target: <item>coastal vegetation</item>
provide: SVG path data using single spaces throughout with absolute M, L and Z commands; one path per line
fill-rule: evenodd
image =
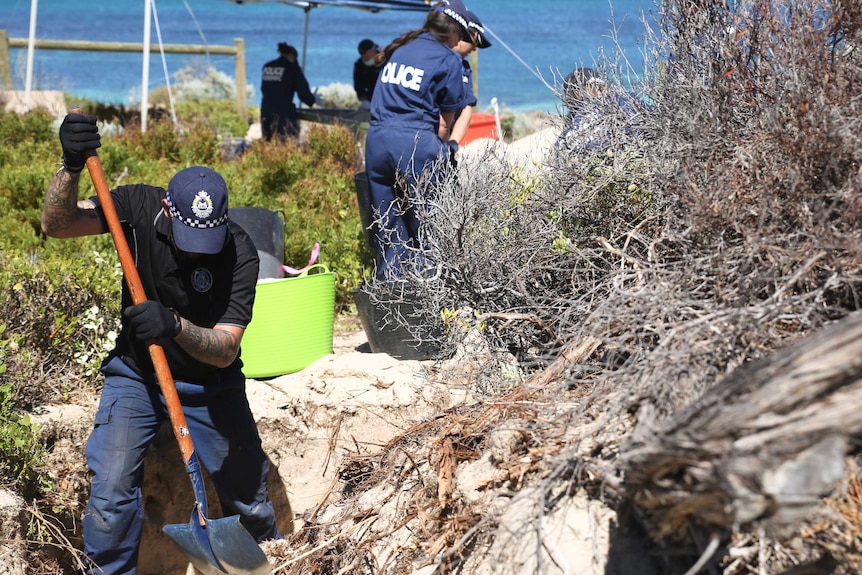
M 862 398 L 860 342 L 862 117 L 862 8 L 826 0 L 746 0 L 741 2 L 664 0 L 649 30 L 647 68 L 633 88 L 616 80 L 634 76 L 622 54 L 595 63 L 615 96 L 633 89 L 649 106 L 632 135 L 632 118 L 610 98 L 590 100 L 591 111 L 603 120 L 603 147 L 561 149 L 536 167 L 512 162 L 493 148 L 428 186 L 431 209 L 423 212 L 424 261 L 435 262 L 435 274 L 408 274 L 402 283 L 417 303 L 419 317 L 401 318 L 417 336 L 460 358 L 450 379 L 465 383 L 476 401 L 417 424 L 374 453 L 357 453 L 340 472 L 340 502 L 311 512 L 304 529 L 292 536 L 279 573 L 403 573 L 429 566 L 436 573 L 566 573 L 565 552 L 552 537 L 576 495 L 601 503 L 617 513 L 608 552 L 594 559 L 610 572 L 633 559 L 640 574 L 854 572 L 862 571 L 862 510 L 858 403 Z M 117 332 L 119 273 L 108 237 L 58 241 L 42 237 L 38 224 L 42 196 L 59 157 L 55 118 L 36 113 L 0 115 L 0 303 L 5 311 L 0 330 L 0 434 L 3 480 L 45 509 L 54 508 L 54 522 L 74 526 L 41 463 L 45 449 L 25 415 L 30 408 L 98 392 L 97 360 Z M 312 127 L 300 143 L 235 146 L 236 128 L 228 109 L 203 101 L 175 122 L 166 115 L 145 132 L 104 119 L 106 138 L 99 152 L 110 183 L 166 182 L 177 168 L 190 162 L 211 164 L 226 176 L 234 205 L 258 205 L 285 214 L 285 261 L 303 263 L 313 242 L 321 241 L 323 261 L 338 273 L 338 304 L 345 311 L 370 262 L 352 188 L 359 144 L 345 127 Z M 380 303 L 393 304 L 391 284 L 369 280 L 368 294 Z M 471 490 L 459 483 L 466 468 L 488 470 Z M 389 544 L 392 561 L 380 560 Z
M 43 193 L 59 166 L 58 119 L 39 108 L 27 114 L 0 113 L 0 223 L 0 306 L 6 310 L 0 324 L 0 436 L 0 465 L 5 483 L 15 484 L 17 491 L 52 508 L 58 496 L 43 461 L 45 448 L 25 413 L 41 405 L 77 401 L 94 396 L 99 390 L 98 366 L 105 352 L 111 348 L 119 328 L 121 272 L 109 235 L 60 241 L 44 237 L 39 227 Z M 234 100 L 218 75 L 195 76 L 184 72 L 172 110 L 164 93 L 154 92 L 147 131 L 141 132 L 139 111 L 67 96 L 67 105 L 97 116 L 104 142 L 98 153 L 110 186 L 141 182 L 165 186 L 177 169 L 190 164 L 208 164 L 224 175 L 231 192 L 231 207 L 254 206 L 278 212 L 284 223 L 284 262 L 301 268 L 317 241 L 321 244 L 320 261 L 336 273 L 337 309 L 344 315 L 354 314 L 350 293 L 362 283 L 363 272 L 374 260 L 364 241 L 352 175 L 362 167 L 356 134 L 344 126 L 307 125 L 301 140 L 278 145 L 244 139 L 250 127 L 237 114 Z M 81 178 L 81 199 L 96 194 L 89 177 Z M 73 524 L 76 519 L 57 511 L 62 523 Z M 338 105 L 338 90 L 324 92 Z M 36 530 L 51 538 L 52 530 Z
M 647 68 L 639 75 L 622 54 L 609 55 L 594 66 L 610 83 L 608 97 L 588 99 L 583 105 L 604 145 L 568 148 L 549 154 L 538 171 L 511 163 L 492 150 L 432 190 L 430 207 L 421 205 L 426 246 L 405 286 L 382 281 L 368 287 L 369 297 L 392 307 L 407 296 L 427 303 L 423 315 L 402 318 L 407 328 L 467 362 L 458 373 L 484 401 L 432 421 L 394 442 L 373 458 L 374 472 L 359 474 L 372 464 L 358 456 L 350 488 L 356 495 L 299 540 L 310 555 L 298 569 L 335 572 L 388 556 L 353 531 L 366 532 L 360 503 L 389 492 L 395 517 L 367 528 L 416 545 L 410 560 L 428 559 L 442 573 L 564 573 L 572 564 L 554 528 L 562 530 L 579 494 L 609 504 L 618 514 L 605 565 L 613 573 L 858 572 L 862 570 L 858 451 L 862 419 L 834 408 L 862 400 L 862 364 L 859 360 L 860 213 L 862 10 L 856 4 L 822 0 L 664 1 L 646 43 Z M 649 109 L 633 117 L 621 103 L 632 89 Z M 396 488 L 383 479 L 400 471 L 408 478 Z M 633 87 L 620 79 L 640 77 Z M 405 533 L 414 528 L 428 540 Z
M 50 471 L 43 466 L 44 447 L 25 414 L 39 405 L 78 401 L 95 396 L 100 386 L 97 366 L 113 343 L 119 328 L 121 273 L 109 235 L 61 241 L 46 238 L 40 231 L 40 212 L 45 189 L 59 166 L 58 119 L 39 109 L 27 114 L 0 113 L 0 207 L 0 304 L 5 311 L 0 322 L 0 447 L 0 468 L 3 483 L 13 485 L 30 500 L 41 501 L 64 524 L 73 525 L 78 519 L 64 516 L 59 493 L 51 490 Z M 179 103 L 176 125 L 168 114 L 155 115 L 144 133 L 133 122 L 122 124 L 95 104 L 71 102 L 106 118 L 99 126 L 104 139 L 98 154 L 110 185 L 143 182 L 164 186 L 179 168 L 193 164 L 208 164 L 223 174 L 231 190 L 231 206 L 256 206 L 278 212 L 284 220 L 285 262 L 302 268 L 316 242 L 321 244 L 320 261 L 336 272 L 339 310 L 350 306 L 349 291 L 358 285 L 371 256 L 364 250 L 353 182 L 357 144 L 351 132 L 341 126 L 311 126 L 301 143 L 239 145 L 244 140 L 229 136 L 238 119 L 230 101 L 208 100 Z M 85 175 L 81 181 L 81 198 L 96 195 L 90 179 Z

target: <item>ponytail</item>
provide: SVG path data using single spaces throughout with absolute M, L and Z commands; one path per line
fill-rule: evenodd
M 427 32 L 433 36 L 442 44 L 450 48 L 456 45 L 461 36 L 462 26 L 451 17 L 440 11 L 429 11 L 422 28 L 405 33 L 394 40 L 381 51 L 375 58 L 375 64 L 379 67 L 383 66 L 397 49 L 411 42 L 422 33 Z

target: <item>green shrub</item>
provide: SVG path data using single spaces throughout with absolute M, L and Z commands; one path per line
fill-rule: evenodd
M 356 142 L 348 129 L 344 126 L 338 124 L 328 127 L 313 125 L 307 132 L 307 147 L 313 162 L 333 162 L 341 169 L 354 168 L 358 159 L 358 150 Z
M 6 150 L 13 146 L 28 142 L 34 143 L 56 141 L 57 137 L 56 131 L 53 125 L 54 118 L 43 109 L 39 108 L 28 114 L 0 113 L 0 140 L 3 144 L 2 148 Z
M 537 112 L 525 114 L 516 112 L 504 106 L 500 110 L 500 127 L 505 141 L 510 142 L 518 140 L 547 127 L 550 125 L 550 117 L 548 114 Z M 487 109 L 485 113 L 493 113 L 493 109 Z
M 152 161 L 162 160 L 178 166 L 185 166 L 194 164 L 215 165 L 220 159 L 220 138 L 209 126 L 200 123 L 190 124 L 183 130 L 179 131 L 170 119 L 164 118 L 148 123 L 147 131 L 143 132 L 133 127 L 123 131 L 116 141 L 127 149 L 124 155 L 128 158 L 135 157 Z
M 14 384 L 16 403 L 21 407 L 31 407 L 64 400 L 75 393 L 89 393 L 97 389 L 99 382 L 96 372 L 101 359 L 112 345 L 119 327 L 120 273 L 115 253 L 109 251 L 104 254 L 86 250 L 86 244 L 94 244 L 104 239 L 92 237 L 93 241 L 79 240 L 51 240 L 39 256 L 5 252 L 0 260 L 0 304 L 4 308 L 5 338 L 15 352 L 5 357 L 6 371 L 0 377 L 0 383 Z M 62 248 L 67 241 L 68 248 L 55 251 L 54 246 Z
M 14 400 L 15 391 L 11 383 L 2 383 L 0 387 L 0 480 L 5 484 L 15 484 L 20 494 L 29 500 L 49 485 L 49 476 L 44 473 L 44 461 L 47 450 L 39 440 L 38 431 L 27 414 L 21 414 L 17 408 Z M 8 341 L 3 340 L 3 333 L 0 329 L 0 361 L 8 345 Z
M 40 215 L 42 200 L 47 185 L 57 168 L 61 153 L 52 118 L 40 109 L 30 114 L 22 115 L 0 112 L 0 169 L 0 249 L 7 250 L 16 247 L 24 249 L 34 249 L 39 245 Z
M 244 137 L 248 130 L 248 122 L 242 120 L 237 110 L 237 105 L 235 99 L 223 99 L 221 100 L 185 101 L 176 103 L 176 111 L 178 118 L 182 118 L 183 123 L 189 125 L 200 125 L 209 127 L 214 133 L 227 137 Z M 252 117 L 250 112 L 248 117 Z
M 41 211 L 42 202 L 47 184 L 60 165 L 50 166 L 51 162 L 57 163 L 60 159 L 60 154 L 55 152 L 47 143 L 21 143 L 3 164 L 0 174 L 0 194 L 7 200 L 9 208 L 18 211 L 28 213 L 33 210 Z M 47 173 L 34 170 L 32 163 L 34 157 L 42 160 L 47 159 Z

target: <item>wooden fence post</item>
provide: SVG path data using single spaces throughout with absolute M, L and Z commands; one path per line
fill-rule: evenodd
M 246 66 L 244 46 L 244 39 L 235 37 L 234 44 L 236 50 L 235 59 L 235 78 L 237 106 L 238 112 L 242 120 L 247 124 L 249 119 L 248 115 L 246 85 Z
M 222 46 L 166 44 L 161 46 L 150 46 L 150 52 L 162 51 L 174 54 L 213 54 L 234 56 L 235 61 L 235 72 L 237 109 L 244 122 L 248 120 L 246 89 L 246 71 L 244 45 L 244 39 L 236 38 L 233 46 Z M 143 44 L 139 43 L 41 39 L 36 39 L 35 48 L 42 50 L 66 50 L 116 52 L 143 52 Z M 0 87 L 5 90 L 13 90 L 9 48 L 27 48 L 28 38 L 9 38 L 5 29 L 0 29 Z
M 6 30 L 0 30 L 0 87 L 4 90 L 13 90 L 14 86 L 13 85 L 11 71 L 11 64 L 9 50 L 9 42 Z

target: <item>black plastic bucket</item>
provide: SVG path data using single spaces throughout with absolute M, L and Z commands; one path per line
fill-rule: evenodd
M 441 354 L 441 347 L 433 342 L 416 340 L 410 331 L 404 326 L 394 321 L 389 315 L 401 315 L 409 322 L 413 316 L 414 304 L 410 299 L 389 304 L 375 304 L 371 302 L 369 295 L 360 288 L 353 291 L 354 301 L 370 347 L 373 353 L 386 353 L 398 359 L 407 360 L 425 360 L 438 358 Z M 394 309 L 386 307 L 392 305 Z
M 376 253 L 377 246 L 372 227 L 374 219 L 368 189 L 367 173 L 363 171 L 354 174 L 354 179 L 358 208 L 365 239 L 370 249 Z
M 238 207 L 229 209 L 229 215 L 230 219 L 242 226 L 249 235 L 258 251 L 260 262 L 258 279 L 284 277 L 284 271 L 282 267 L 284 259 L 284 225 L 281 215 L 277 212 L 258 207 Z

